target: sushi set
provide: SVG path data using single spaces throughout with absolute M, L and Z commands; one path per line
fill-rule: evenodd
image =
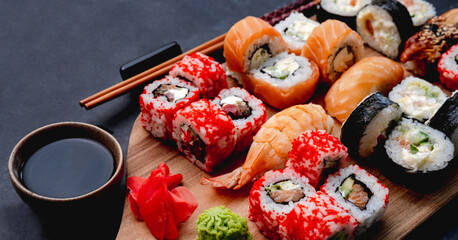
M 458 170 L 454 161 L 458 152 L 458 90 L 458 10 L 454 9 L 437 17 L 432 5 L 424 1 L 369 0 L 354 1 L 345 9 L 346 1 L 328 1 L 322 0 L 315 16 L 308 18 L 299 12 L 290 13 L 273 22 L 249 16 L 235 23 L 225 35 L 223 50 L 224 62 L 217 62 L 211 57 L 198 52 L 189 54 L 173 65 L 166 76 L 147 85 L 138 99 L 141 112 L 134 124 L 130 137 L 127 160 L 128 194 L 117 239 L 219 239 L 222 235 L 232 239 L 391 239 L 404 237 L 458 194 Z M 428 82 L 432 75 L 438 81 Z M 418 11 L 419 6 L 429 11 Z

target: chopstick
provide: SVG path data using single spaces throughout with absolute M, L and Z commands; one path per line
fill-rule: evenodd
M 224 43 L 224 39 L 227 33 L 225 33 L 217 37 L 198 46 L 162 63 L 143 72 L 128 79 L 99 92 L 88 97 L 80 101 L 80 105 L 85 107 L 86 109 L 90 109 L 105 102 L 110 100 L 123 94 L 131 90 L 136 87 L 141 85 L 159 76 L 166 74 L 171 68 L 174 64 L 184 58 L 185 56 L 195 52 L 200 52 L 204 54 L 208 54 L 222 48 Z

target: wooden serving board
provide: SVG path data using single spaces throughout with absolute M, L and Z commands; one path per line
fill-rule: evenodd
M 134 123 L 130 137 L 127 156 L 127 176 L 137 176 L 148 177 L 152 169 L 156 169 L 161 161 L 165 163 L 170 167 L 171 174 L 179 173 L 183 175 L 183 186 L 189 188 L 196 198 L 199 205 L 188 221 L 181 223 L 179 227 L 179 239 L 196 239 L 197 233 L 195 229 L 197 218 L 205 210 L 215 206 L 223 205 L 247 219 L 249 229 L 254 239 L 265 239 L 254 223 L 248 220 L 248 198 L 252 183 L 245 186 L 239 190 L 220 190 L 207 185 L 200 185 L 199 180 L 203 177 L 216 176 L 231 171 L 237 167 L 242 165 L 245 159 L 246 153 L 230 157 L 223 166 L 216 170 L 210 176 L 191 163 L 179 152 L 173 143 L 165 143 L 154 138 L 142 127 L 139 116 Z M 434 187 L 420 191 L 405 187 L 403 183 L 384 176 L 380 170 L 373 166 L 365 165 L 351 161 L 358 164 L 377 177 L 385 185 L 389 188 L 390 194 L 387 210 L 382 220 L 370 228 L 361 238 L 366 239 L 397 239 L 402 238 L 456 196 L 458 191 L 458 168 L 453 166 L 452 170 L 446 172 L 449 176 L 443 181 L 430 184 Z M 155 239 L 146 226 L 145 222 L 135 219 L 126 198 L 121 225 L 117 236 L 117 240 L 140 239 Z M 321 104 L 326 90 L 318 90 L 311 102 Z M 278 111 L 266 106 L 269 118 Z M 372 50 L 367 49 L 365 55 L 368 56 L 379 55 Z

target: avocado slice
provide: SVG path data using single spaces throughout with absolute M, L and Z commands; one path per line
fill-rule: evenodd
M 338 188 L 344 199 L 347 199 L 349 195 L 353 190 L 353 185 L 355 181 L 352 177 L 347 177 L 349 178 L 346 178 L 339 188 Z

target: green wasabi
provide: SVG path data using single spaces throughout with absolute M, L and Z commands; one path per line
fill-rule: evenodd
M 197 240 L 218 240 L 229 239 L 251 240 L 252 236 L 249 232 L 246 219 L 232 212 L 224 206 L 217 206 L 204 211 L 204 213 L 200 214 L 197 221 L 196 226 L 197 234 L 198 232 Z

